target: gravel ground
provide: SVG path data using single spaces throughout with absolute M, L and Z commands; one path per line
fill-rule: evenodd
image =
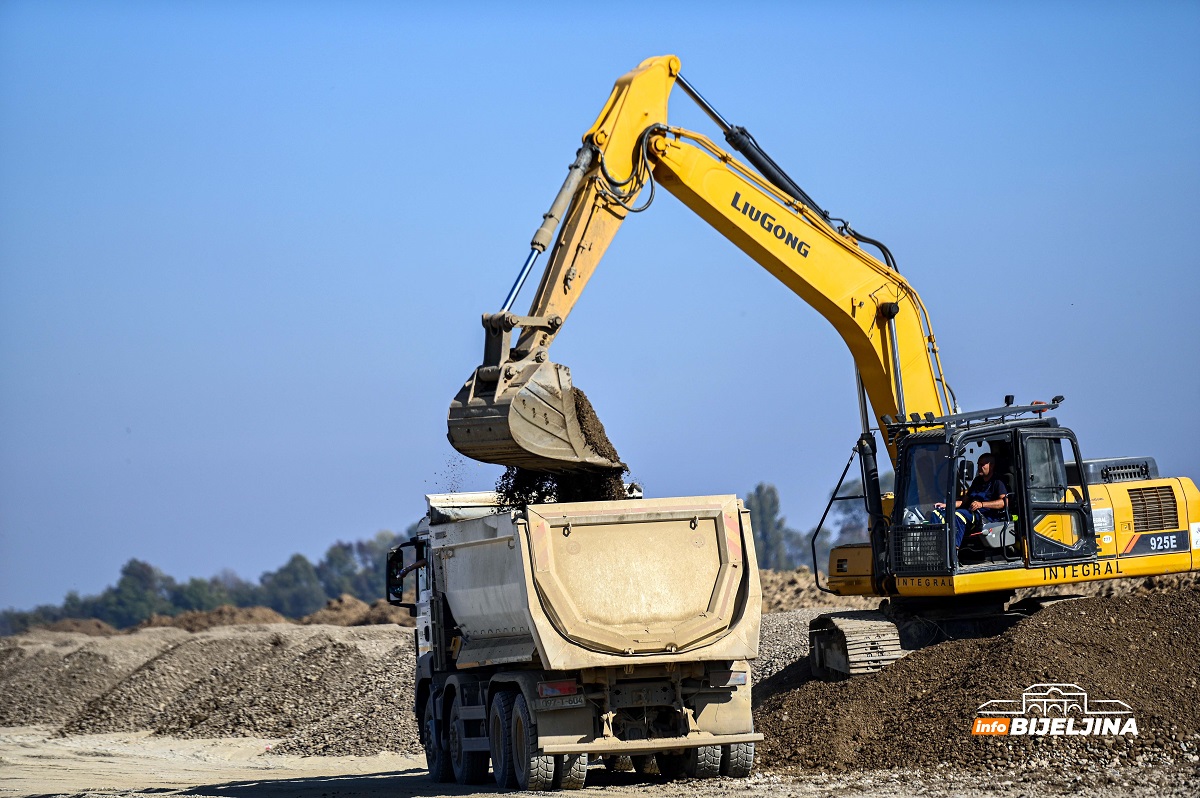
M 778 793 L 782 795 L 987 794 L 1194 794 L 1200 775 L 1200 669 L 1193 655 L 1200 647 L 1200 591 L 1193 587 L 1059 603 L 993 639 L 954 641 L 916 652 L 879 675 L 833 683 L 813 682 L 807 669 L 807 622 L 829 606 L 764 614 L 755 690 L 755 724 L 769 738 L 760 747 L 756 779 L 688 784 L 703 795 Z M 0 727 L 40 724 L 58 747 L 133 734 L 141 747 L 219 744 L 223 740 L 266 740 L 252 766 L 288 768 L 305 756 L 336 763 L 350 756 L 361 773 L 363 757 L 400 757 L 408 770 L 387 794 L 432 795 L 422 778 L 412 702 L 413 631 L 393 625 L 351 627 L 285 624 L 250 624 L 191 632 L 169 627 L 105 637 L 40 630 L 0 640 Z M 1135 738 L 978 738 L 968 733 L 976 707 L 989 698 L 1017 698 L 1025 687 L 1040 681 L 1078 682 L 1097 697 L 1127 700 L 1136 710 L 1140 734 Z M 320 783 L 330 795 L 384 795 L 377 774 L 355 784 L 292 780 L 288 792 L 232 790 L 228 782 L 198 795 L 316 795 Z M 593 786 L 622 795 L 678 791 L 679 784 L 643 783 L 597 771 L 588 777 Z M 0 755 L 6 775 L 20 763 L 22 746 L 45 747 L 35 740 Z M 47 787 L 36 794 L 61 794 Z
M 309 757 L 264 754 L 273 741 L 259 738 L 181 740 L 138 733 L 53 737 L 50 728 L 0 729 L 0 797 L 138 798 L 166 794 L 204 798 L 394 798 L 437 795 L 494 796 L 499 792 L 489 785 L 474 787 L 431 784 L 425 776 L 421 759 L 394 754 L 365 757 Z M 810 770 L 797 775 L 759 772 L 744 780 L 722 779 L 671 783 L 659 778 L 607 773 L 599 766 L 588 771 L 587 793 L 622 798 L 629 796 L 673 796 L 685 793 L 706 798 L 745 796 L 780 798 L 873 798 L 919 796 L 1080 796 L 1098 798 L 1193 796 L 1196 788 L 1178 773 L 1148 768 L 1106 772 L 1097 785 L 1068 783 L 1061 772 L 1029 770 L 988 777 L 953 769 L 868 769 L 845 774 Z

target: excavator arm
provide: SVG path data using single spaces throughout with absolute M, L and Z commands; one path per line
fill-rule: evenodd
M 749 154 L 768 180 L 701 135 L 667 125 L 667 97 L 677 81 L 725 128 L 730 142 L 749 139 L 744 130 L 728 127 L 679 75 L 679 59 L 667 56 L 647 60 L 619 80 L 599 117 L 588 131 L 567 179 L 532 242 L 530 256 L 501 313 L 484 315 L 485 358 L 452 402 L 448 422 L 449 441 L 463 454 L 482 461 L 553 471 L 620 467 L 620 463 L 602 454 L 581 425 L 569 369 L 549 361 L 548 350 L 626 216 L 647 206 L 656 184 L 666 189 L 827 319 L 847 343 L 875 416 L 944 415 L 954 409 L 952 396 L 942 376 L 936 344 L 922 300 L 898 272 L 866 253 L 850 230 L 835 230 L 822 210 L 756 147 Z M 509 309 L 535 260 L 551 241 L 555 242 L 527 317 L 515 316 Z M 522 332 L 513 345 L 510 332 L 518 326 Z

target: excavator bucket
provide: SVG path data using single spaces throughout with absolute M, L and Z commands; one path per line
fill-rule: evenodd
M 450 404 L 448 419 L 448 438 L 456 450 L 466 456 L 480 461 L 535 470 L 556 472 L 623 468 L 585 396 L 573 387 L 569 367 L 547 361 L 539 363 L 528 360 L 478 367 Z

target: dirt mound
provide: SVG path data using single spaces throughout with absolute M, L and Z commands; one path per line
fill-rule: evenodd
M 95 637 L 80 633 L 67 633 L 38 630 L 0 639 L 0 726 L 12 726 L 59 723 L 71 717 L 96 696 L 104 694 L 145 663 L 187 636 L 187 632 L 171 629 L 154 629 L 131 636 L 121 635 Z
M 174 616 L 155 614 L 134 628 L 136 630 L 155 627 L 170 627 L 182 629 L 191 632 L 198 632 L 217 627 L 256 624 L 291 623 L 291 621 L 274 610 L 266 607 L 236 607 L 232 605 L 223 605 L 211 611 L 187 611 Z
M 407 609 L 392 605 L 384 599 L 378 599 L 372 603 L 361 624 L 366 625 L 393 624 L 409 627 L 416 627 L 415 619 L 409 613 Z M 404 601 L 413 601 L 413 596 L 405 594 Z
M 878 606 L 880 599 L 876 598 L 837 596 L 823 592 L 816 587 L 812 572 L 803 567 L 791 571 L 759 570 L 763 601 L 762 606 L 764 613 L 783 612 L 812 607 L 867 608 L 872 609 Z
M 338 598 L 328 600 L 325 607 L 303 618 L 300 622 L 306 625 L 321 624 L 341 626 L 356 626 L 386 624 L 395 624 L 411 627 L 415 626 L 415 622 L 406 609 L 389 604 L 385 599 L 379 599 L 369 605 L 349 594 L 343 594 Z M 406 601 L 414 601 L 411 592 L 404 597 Z
M 340 597 L 328 600 L 325 607 L 301 619 L 301 623 L 308 625 L 317 624 L 326 624 L 342 626 L 353 626 L 360 625 L 371 608 L 368 604 L 349 594 L 344 593 Z
M 561 472 L 538 471 L 509 466 L 494 486 L 502 507 L 520 507 L 525 505 L 558 502 L 603 501 L 621 500 L 627 498 L 623 478 L 627 468 Z M 587 396 L 577 388 L 573 388 L 576 416 L 587 445 L 607 460 L 620 462 L 618 452 L 609 439 Z
M 115 628 L 101 620 L 93 618 L 82 619 L 68 618 L 38 628 L 54 632 L 77 633 L 93 636 L 108 636 L 120 633 Z
M 413 754 L 420 750 L 412 712 L 413 640 L 410 632 L 391 626 L 357 627 L 279 625 L 272 627 L 222 627 L 190 634 L 178 629 L 148 629 L 87 644 L 82 635 L 21 635 L 0 642 L 0 725 L 61 722 L 60 735 L 147 731 L 182 738 L 259 737 L 283 739 L 275 749 L 284 754 L 371 755 L 384 750 Z M 88 671 L 87 683 L 80 683 L 80 673 Z
M 1076 773 L 1117 764 L 1194 765 L 1200 736 L 1200 668 L 1194 655 L 1200 648 L 1200 590 L 1189 590 L 1130 596 L 1059 602 L 992 639 L 952 641 L 915 652 L 879 674 L 833 683 L 813 682 L 806 662 L 796 662 L 756 689 L 756 727 L 767 736 L 759 748 L 764 766 L 838 769 L 948 765 L 957 768 L 1077 768 Z M 971 729 L 978 706 L 991 699 L 1019 700 L 1026 689 L 1037 683 L 1076 683 L 1096 699 L 1117 699 L 1131 704 L 1140 734 L 1135 737 L 972 736 Z

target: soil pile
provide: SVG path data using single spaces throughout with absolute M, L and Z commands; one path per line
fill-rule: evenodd
M 320 624 L 342 626 L 357 626 L 381 624 L 395 624 L 411 627 L 415 626 L 415 622 L 406 609 L 391 605 L 384 599 L 377 600 L 370 605 L 349 594 L 343 594 L 338 598 L 328 600 L 325 607 L 301 619 L 301 623 L 307 625 Z M 404 600 L 412 601 L 413 597 L 409 594 Z
M 762 607 L 764 613 L 784 612 L 808 607 L 828 607 L 873 609 L 878 606 L 880 599 L 854 596 L 842 597 L 823 592 L 817 588 L 811 571 L 803 567 L 791 571 L 759 570 L 762 593 Z
M 154 629 L 131 636 L 121 635 L 95 637 L 80 633 L 65 633 L 37 630 L 11 637 L 0 638 L 0 726 L 60 723 L 70 718 L 95 697 L 108 691 L 143 664 L 187 637 L 187 632 L 171 629 Z
M 157 734 L 186 738 L 254 736 L 283 739 L 277 751 L 296 754 L 369 755 L 385 750 L 416 754 L 419 748 L 416 725 L 412 715 L 413 641 L 411 632 L 392 626 L 337 627 L 288 625 L 223 627 L 195 633 L 169 628 L 149 628 L 135 633 L 104 638 L 41 631 L 0 639 L 0 725 L 60 724 L 60 734 L 85 734 L 149 730 Z
M 806 661 L 790 665 L 756 689 L 756 727 L 767 736 L 760 748 L 763 766 L 817 768 L 835 770 L 946 764 L 958 768 L 1072 768 L 1077 773 L 1090 768 L 1134 764 L 1194 766 L 1200 738 L 1200 668 L 1193 654 L 1200 649 L 1200 590 L 1059 602 L 992 639 L 952 641 L 913 653 L 881 673 L 834 683 L 813 682 Z M 991 699 L 1021 700 L 1022 692 L 1037 683 L 1069 683 L 1081 686 L 1093 699 L 1116 699 L 1130 704 L 1140 733 L 1135 736 L 973 736 L 971 730 L 978 706 Z
M 340 597 L 328 600 L 325 607 L 301 619 L 301 623 L 308 625 L 319 624 L 326 624 L 342 626 L 354 626 L 361 625 L 370 609 L 368 604 L 349 594 L 344 593 Z
M 101 620 L 92 618 L 84 619 L 69 618 L 60 620 L 42 627 L 51 631 L 62 632 L 79 633 L 91 636 L 106 636 L 118 634 L 118 630 Z
M 556 502 L 613 501 L 627 498 L 623 478 L 628 469 L 624 467 L 613 469 L 595 469 L 565 472 L 548 472 L 509 466 L 499 478 L 495 487 L 502 508 L 514 508 L 526 505 Z M 616 462 L 620 461 L 619 454 L 607 435 L 587 396 L 577 388 L 572 388 L 577 419 L 587 445 L 604 458 Z
M 363 620 L 363 625 L 395 624 L 408 627 L 416 627 L 415 618 L 410 615 L 407 609 L 391 605 L 386 599 L 378 599 L 371 604 L 366 615 Z M 407 602 L 415 602 L 415 595 L 407 592 L 403 598 Z
M 291 621 L 274 610 L 264 607 L 236 607 L 232 605 L 223 605 L 209 611 L 187 611 L 175 616 L 155 614 L 137 626 L 134 630 L 156 627 L 171 627 L 193 632 L 198 632 L 217 627 L 253 624 L 291 623 Z

